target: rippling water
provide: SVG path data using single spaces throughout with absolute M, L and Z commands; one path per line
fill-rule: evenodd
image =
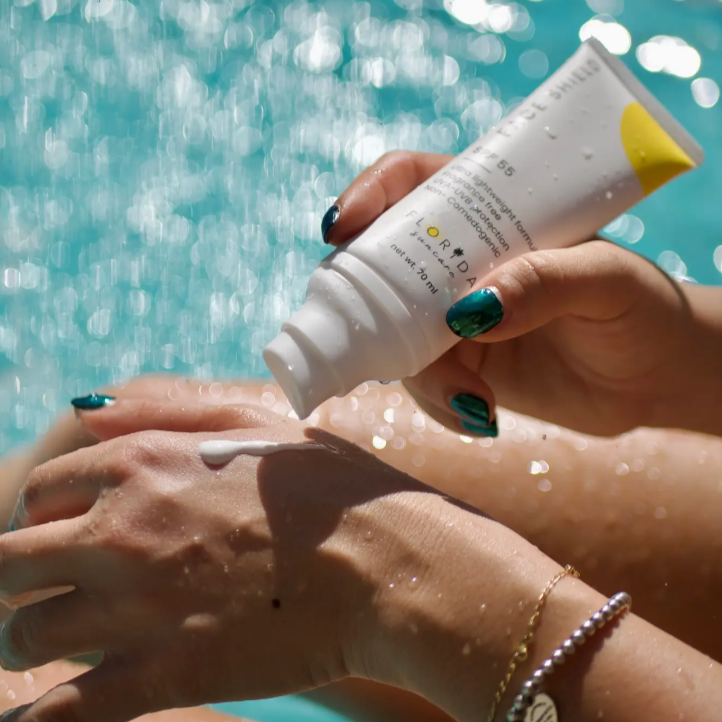
M 722 250 L 719 221 L 722 114 L 722 1 L 598 0 L 485 3 L 481 0 L 419 0 L 290 2 L 147 0 L 0 0 L 0 453 L 38 435 L 72 396 L 144 371 L 169 371 L 197 376 L 253 376 L 267 373 L 258 352 L 302 300 L 307 276 L 324 253 L 319 231 L 322 214 L 358 171 L 388 149 L 404 148 L 453 153 L 462 149 L 494 123 L 572 53 L 582 37 L 594 34 L 619 54 L 704 145 L 709 159 L 704 169 L 674 183 L 610 226 L 611 235 L 660 263 L 671 274 L 722 284 Z

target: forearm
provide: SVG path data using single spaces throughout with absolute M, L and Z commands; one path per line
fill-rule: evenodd
M 519 415 L 502 412 L 500 438 L 469 443 L 453 433 L 439 430 L 427 417 L 414 417 L 414 406 L 399 388 L 372 387 L 363 395 L 334 400 L 323 408 L 319 424 L 373 451 L 379 458 L 440 490 L 475 506 L 526 538 L 559 563 L 577 565 L 590 585 L 609 595 L 622 588 L 634 595 L 636 611 L 645 619 L 704 652 L 721 659 L 722 629 L 717 623 L 718 600 L 722 594 L 722 508 L 719 503 L 722 474 L 722 440 L 680 432 L 640 430 L 619 439 L 600 439 L 575 433 Z M 387 439 L 383 449 L 373 447 L 383 434 Z
M 689 302 L 690 316 L 690 337 L 686 344 L 684 365 L 679 369 L 679 383 L 671 403 L 659 407 L 660 425 L 670 428 L 681 428 L 722 437 L 722 287 L 684 285 L 684 292 Z
M 722 629 L 716 622 L 722 586 L 722 516 L 719 487 L 722 476 L 722 440 L 677 432 L 641 430 L 617 439 L 598 439 L 563 430 L 523 416 L 503 413 L 500 438 L 469 443 L 418 414 L 403 388 L 371 386 L 342 399 L 332 399 L 311 419 L 320 426 L 370 450 L 386 462 L 444 492 L 468 502 L 519 533 L 560 563 L 572 563 L 580 568 L 589 584 L 609 595 L 622 587 L 634 595 L 636 611 L 649 621 L 704 652 L 721 659 Z M 211 386 L 170 376 L 137 379 L 122 392 L 160 398 L 199 399 L 215 403 L 256 403 L 288 413 L 282 395 L 271 385 L 258 382 L 217 385 L 211 395 Z M 78 446 L 78 427 L 72 414 L 35 453 L 47 457 L 50 452 L 67 453 Z M 10 496 L 8 515 L 21 481 L 19 475 L 15 483 L 6 482 L 3 487 Z
M 416 587 L 404 581 L 379 597 L 381 632 L 371 657 L 375 662 L 370 671 L 380 679 L 419 691 L 462 722 L 485 718 L 512 653 L 523 636 L 539 593 L 560 567 L 515 534 L 493 522 L 460 511 L 439 499 L 430 504 L 423 502 L 424 512 L 416 519 L 417 543 L 429 551 L 429 533 L 434 541 L 433 557 L 444 562 L 431 565 Z M 561 719 L 590 722 L 603 718 L 621 722 L 637 722 L 641 719 L 676 722 L 680 719 L 713 720 L 722 701 L 722 667 L 633 615 L 627 615 L 594 638 L 551 677 L 548 692 L 557 702 Z M 569 634 L 603 605 L 606 599 L 583 583 L 566 578 L 553 590 L 545 607 L 528 662 L 519 668 L 496 718 L 501 720 L 523 682 Z M 437 531 L 443 529 L 440 544 Z

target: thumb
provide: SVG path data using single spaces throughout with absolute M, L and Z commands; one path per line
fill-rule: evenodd
M 35 702 L 4 713 L 0 719 L 4 722 L 63 722 L 69 720 L 76 722 L 94 722 L 99 719 L 105 722 L 127 722 L 148 713 L 155 712 L 175 705 L 171 703 L 165 690 L 165 684 L 153 685 L 144 670 L 126 660 L 113 659 L 104 661 L 98 666 L 68 682 L 53 688 Z
M 112 402 L 93 410 L 75 408 L 79 423 L 92 435 L 102 441 L 142 431 L 155 430 L 192 433 L 197 432 L 217 432 L 245 428 L 255 428 L 266 425 L 270 417 L 269 412 L 259 407 L 226 404 L 220 405 L 198 403 L 192 404 L 162 401 L 151 399 L 116 399 Z
M 572 248 L 529 253 L 506 262 L 482 279 L 477 289 L 451 307 L 447 314 L 447 323 L 452 331 L 463 338 L 479 337 L 485 342 L 504 341 L 540 328 L 556 318 L 569 314 L 595 321 L 607 321 L 620 317 L 633 306 L 644 290 L 644 276 L 651 274 L 662 284 L 665 277 L 644 259 L 609 242 L 592 241 Z

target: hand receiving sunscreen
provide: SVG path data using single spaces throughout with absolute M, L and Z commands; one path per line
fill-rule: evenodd
M 597 231 L 671 179 L 702 164 L 703 151 L 694 140 L 616 57 L 593 38 L 495 128 L 376 220 L 365 232 L 324 259 L 311 277 L 305 303 L 264 351 L 265 361 L 300 418 L 305 418 L 322 402 L 335 395 L 344 395 L 366 380 L 390 381 L 415 375 L 459 341 L 444 322 L 449 307 L 468 294 L 491 269 L 526 252 L 569 246 L 591 238 Z

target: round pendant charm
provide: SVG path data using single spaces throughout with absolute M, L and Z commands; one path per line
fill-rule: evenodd
M 545 694 L 541 693 L 536 696 L 533 703 L 525 715 L 525 722 L 558 722 L 558 716 L 555 704 L 551 698 Z

